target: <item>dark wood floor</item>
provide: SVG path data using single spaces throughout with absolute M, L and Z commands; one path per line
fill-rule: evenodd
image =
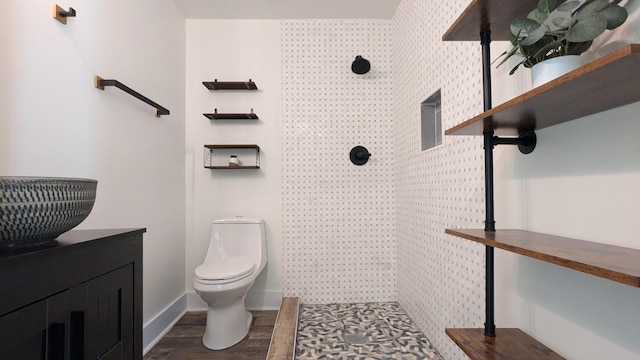
M 265 360 L 268 351 L 271 337 L 278 311 L 251 311 L 253 315 L 253 321 L 248 335 L 239 343 L 228 349 L 215 351 L 206 348 L 202 343 L 206 320 L 206 312 L 189 312 L 144 356 L 144 360 L 199 360 L 203 359 L 212 360 Z

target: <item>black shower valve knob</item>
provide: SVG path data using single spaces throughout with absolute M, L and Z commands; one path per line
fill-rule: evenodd
M 363 165 L 367 163 L 371 155 L 369 152 L 365 147 L 361 146 L 355 146 L 350 152 L 350 159 L 354 165 Z

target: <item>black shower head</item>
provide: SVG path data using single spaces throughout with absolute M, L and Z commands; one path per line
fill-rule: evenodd
M 356 56 L 356 58 L 353 62 L 351 68 L 353 72 L 360 75 L 365 74 L 370 70 L 371 66 L 369 61 L 365 59 L 361 56 Z

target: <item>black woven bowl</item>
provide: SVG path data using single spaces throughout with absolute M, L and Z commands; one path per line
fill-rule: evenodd
M 77 226 L 88 216 L 92 209 L 95 201 L 97 181 L 90 179 L 62 178 L 32 177 L 0 177 L 0 249 L 12 249 L 30 246 L 42 245 L 52 242 L 61 234 Z

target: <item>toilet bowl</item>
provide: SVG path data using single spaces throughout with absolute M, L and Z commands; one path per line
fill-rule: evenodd
M 206 327 L 202 343 L 209 349 L 218 350 L 230 347 L 242 340 L 247 335 L 253 317 L 250 312 L 246 311 L 244 302 L 247 292 L 266 265 L 267 260 L 264 224 L 262 220 L 238 217 L 214 220 L 212 226 L 208 249 L 204 262 L 196 268 L 194 279 L 194 289 L 208 305 Z

